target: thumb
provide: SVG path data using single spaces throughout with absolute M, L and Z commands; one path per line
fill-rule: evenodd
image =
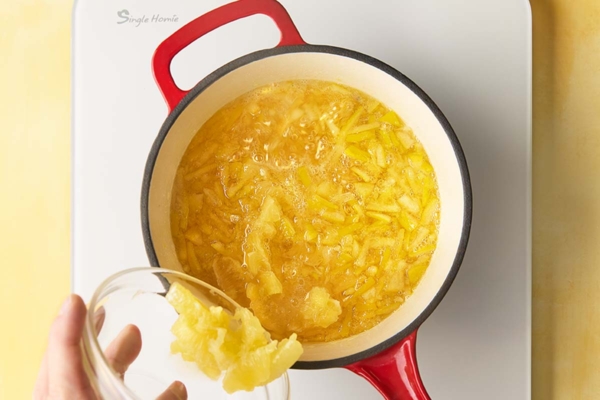
M 83 301 L 78 295 L 70 295 L 64 303 L 58 316 L 54 322 L 51 329 L 48 348 L 48 393 L 50 399 L 94 398 L 90 382 L 84 370 L 80 343 L 87 311 Z

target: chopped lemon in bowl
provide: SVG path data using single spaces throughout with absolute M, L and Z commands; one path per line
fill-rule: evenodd
M 171 330 L 176 338 L 171 345 L 171 351 L 175 354 L 179 353 L 185 361 L 195 362 L 199 369 L 210 378 L 216 380 L 224 374 L 223 387 L 230 394 L 241 390 L 250 391 L 256 387 L 265 385 L 283 375 L 299 358 L 303 351 L 302 345 L 296 339 L 296 334 L 280 341 L 271 340 L 270 335 L 261 325 L 258 319 L 247 308 L 238 308 L 233 316 L 221 307 L 212 306 L 208 308 L 187 289 L 179 283 L 173 283 L 166 296 L 167 301 L 175 308 L 179 315 Z

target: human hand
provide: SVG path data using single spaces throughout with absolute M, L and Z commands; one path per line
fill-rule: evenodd
M 68 399 L 95 400 L 99 399 L 95 392 L 83 365 L 83 356 L 80 344 L 86 317 L 87 309 L 82 299 L 76 295 L 70 295 L 63 305 L 51 328 L 47 350 L 44 356 L 34 389 L 33 400 L 61 400 Z M 127 325 L 107 348 L 105 352 L 105 357 L 113 369 L 122 379 L 129 366 L 133 363 L 141 351 L 142 345 L 141 333 L 135 325 Z M 168 400 L 187 399 L 187 392 L 185 386 L 180 382 L 173 382 L 156 400 Z M 103 311 L 94 315 L 97 330 L 99 333 L 104 319 Z

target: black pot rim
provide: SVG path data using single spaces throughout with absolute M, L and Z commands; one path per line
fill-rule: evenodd
M 467 162 L 461 145 L 450 123 L 432 99 L 410 79 L 394 68 L 374 58 L 358 52 L 333 46 L 307 44 L 303 45 L 277 47 L 250 53 L 226 64 L 204 78 L 193 88 L 188 93 L 170 113 L 163 124 L 151 148 L 144 171 L 141 198 L 141 217 L 144 242 L 150 265 L 154 267 L 160 267 L 150 232 L 149 211 L 149 193 L 152 176 L 156 161 L 162 145 L 171 127 L 183 111 L 197 96 L 222 77 L 243 66 L 262 59 L 289 53 L 327 53 L 351 58 L 368 64 L 379 69 L 398 80 L 411 90 L 428 106 L 442 126 L 450 141 L 456 156 L 460 171 L 464 190 L 464 221 L 459 244 L 451 269 L 433 299 L 414 321 L 393 336 L 363 351 L 347 356 L 335 359 L 316 361 L 299 361 L 292 367 L 296 369 L 320 369 L 346 366 L 379 353 L 405 338 L 419 327 L 431 314 L 443 299 L 453 282 L 463 261 L 469 239 L 472 220 L 472 191 Z

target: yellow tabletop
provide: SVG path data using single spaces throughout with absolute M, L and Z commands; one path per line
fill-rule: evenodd
M 532 0 L 534 24 L 534 61 L 533 264 L 533 396 L 535 400 L 600 398 L 600 262 L 600 2 L 596 0 Z M 0 299 L 0 315 L 3 321 L 0 331 L 0 399 L 25 399 L 30 397 L 50 324 L 62 300 L 69 292 L 70 210 L 70 21 L 72 0 L 2 0 L 0 5 L 0 122 L 3 129 L 0 138 L 0 261 L 4 275 Z
M 536 399 L 600 399 L 600 34 L 600 0 L 532 0 L 534 37 L 533 240 L 533 388 Z
M 0 399 L 15 400 L 31 398 L 32 388 L 43 351 L 50 324 L 62 300 L 69 293 L 70 211 L 70 12 L 72 0 L 0 0 L 0 264 L 2 271 L 0 304 Z

